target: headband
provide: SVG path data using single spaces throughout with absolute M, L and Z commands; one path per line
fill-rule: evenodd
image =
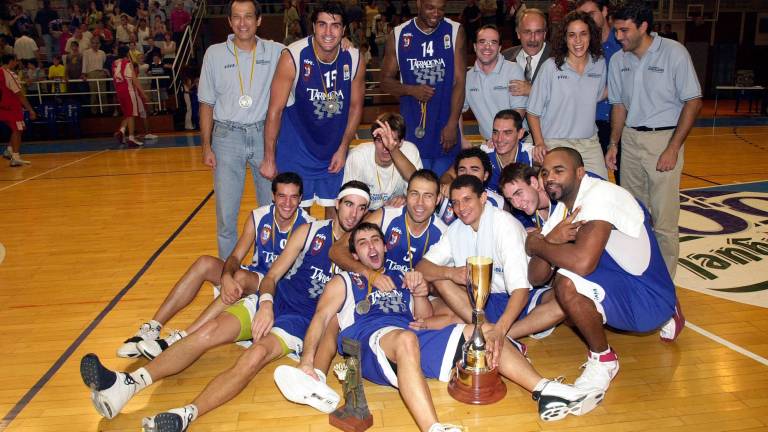
M 340 191 L 337 197 L 337 200 L 341 200 L 345 197 L 349 195 L 356 195 L 361 197 L 365 199 L 366 203 L 370 203 L 370 194 L 365 191 L 359 188 L 353 187 L 349 187 Z

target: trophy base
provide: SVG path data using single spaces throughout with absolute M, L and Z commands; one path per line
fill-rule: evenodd
M 373 419 L 371 414 L 367 412 L 367 416 L 362 418 L 347 413 L 346 404 L 329 415 L 329 424 L 346 432 L 361 432 L 366 430 L 371 427 L 373 423 Z
M 458 401 L 468 404 L 480 405 L 491 404 L 499 401 L 506 395 L 507 389 L 498 374 L 498 369 L 495 368 L 487 372 L 482 373 L 478 373 L 468 370 L 461 366 L 460 361 L 457 363 L 448 386 L 448 391 L 451 396 Z

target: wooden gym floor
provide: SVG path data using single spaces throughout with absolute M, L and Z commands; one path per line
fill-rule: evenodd
M 5 415 L 0 431 L 137 431 L 142 417 L 188 403 L 214 375 L 232 363 L 242 349 L 232 344 L 212 351 L 180 375 L 161 381 L 136 397 L 115 420 L 107 421 L 97 415 L 77 371 L 80 357 L 94 351 L 113 369 L 134 369 L 145 361 L 115 358 L 116 347 L 150 317 L 174 282 L 199 254 L 215 254 L 215 215 L 210 172 L 200 162 L 199 147 L 173 148 L 28 155 L 33 164 L 20 170 L 0 166 L 0 217 L 5 258 L 0 267 L 0 338 L 3 356 L 0 378 L 0 411 Z M 675 344 L 662 344 L 655 333 L 645 336 L 608 334 L 621 359 L 621 370 L 602 405 L 589 415 L 552 423 L 539 422 L 535 404 L 527 393 L 508 383 L 508 397 L 492 406 L 471 407 L 452 401 L 443 382 L 429 382 L 440 420 L 466 425 L 471 431 L 588 430 L 630 431 L 655 429 L 667 431 L 768 430 L 768 367 L 688 328 Z M 768 127 L 728 128 L 697 128 L 687 142 L 683 188 L 768 179 Z M 275 364 L 291 363 L 284 359 L 266 368 L 236 399 L 195 422 L 192 431 L 330 431 L 325 414 L 285 401 L 271 380 Z M 761 357 L 768 357 L 768 310 L 727 301 L 681 289 L 679 295 L 688 321 Z M 546 377 L 564 375 L 569 382 L 577 377 L 586 349 L 570 329 L 562 326 L 550 337 L 542 341 L 526 340 L 534 366 Z M 416 429 L 396 390 L 367 383 L 366 392 L 374 417 L 373 431 L 411 431 Z M 210 288 L 204 288 L 204 294 L 165 328 L 184 328 L 210 299 Z M 252 184 L 248 181 L 240 221 L 255 204 Z

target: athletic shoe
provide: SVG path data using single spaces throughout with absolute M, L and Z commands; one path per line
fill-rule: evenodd
M 135 138 L 128 138 L 124 143 L 128 146 L 126 147 L 133 148 L 141 147 L 145 144 L 141 141 L 140 141 L 134 137 Z
M 325 413 L 330 413 L 334 411 L 340 402 L 340 397 L 336 392 L 323 382 L 324 375 L 320 372 L 321 381 L 316 380 L 305 373 L 298 368 L 286 365 L 282 365 L 277 367 L 274 373 L 274 380 L 282 394 L 289 400 L 296 403 L 309 405 Z
M 96 410 L 104 417 L 108 419 L 114 418 L 137 391 L 137 384 L 131 376 L 125 373 L 112 371 L 103 366 L 95 354 L 88 354 L 81 359 L 80 367 L 80 371 L 83 381 L 91 390 L 91 400 Z
M 142 355 L 137 348 L 137 343 L 141 341 L 154 340 L 158 339 L 160 335 L 160 331 L 162 326 L 158 324 L 154 326 L 148 322 L 143 324 L 134 336 L 125 340 L 122 346 L 117 351 L 117 356 L 125 358 L 135 358 Z
M 619 366 L 618 357 L 612 348 L 607 354 L 600 355 L 590 351 L 588 354 L 588 359 L 586 363 L 582 365 L 583 371 L 581 375 L 574 383 L 575 386 L 583 390 L 592 389 L 606 392 L 612 379 L 616 376 L 619 370 Z
M 538 402 L 539 417 L 544 421 L 552 421 L 561 420 L 569 414 L 579 416 L 587 413 L 593 410 L 604 398 L 605 392 L 593 389 L 584 390 L 574 386 L 563 384 L 558 380 L 553 380 L 547 382 L 541 390 L 532 392 L 532 398 Z
M 663 342 L 674 342 L 685 327 L 686 322 L 682 312 L 680 304 L 678 299 L 676 303 L 673 316 L 661 329 L 659 334 L 660 338 Z
M 438 423 L 434 423 L 427 432 L 463 432 L 465 431 L 464 427 L 456 425 L 450 424 Z
M 10 148 L 8 147 L 6 147 L 3 153 L 3 157 L 8 160 L 12 159 L 12 152 Z
M 191 408 L 187 407 L 177 408 L 156 415 L 151 417 L 145 417 L 142 421 L 142 427 L 144 432 L 182 432 L 187 430 L 194 416 Z
M 28 161 L 18 158 L 12 158 L 10 161 L 9 166 L 12 167 L 20 167 L 26 165 L 30 165 L 31 163 L 32 162 Z
M 125 134 L 123 130 L 118 130 L 114 135 L 115 139 L 117 140 L 120 145 L 124 144 L 125 140 Z
M 180 330 L 174 330 L 170 335 L 163 339 L 149 340 L 142 340 L 137 343 L 136 346 L 137 351 L 147 359 L 151 360 L 158 356 L 169 347 L 176 342 L 187 336 L 187 332 Z
M 158 138 L 158 136 L 150 133 L 148 133 L 144 135 L 144 139 L 147 140 L 157 140 Z

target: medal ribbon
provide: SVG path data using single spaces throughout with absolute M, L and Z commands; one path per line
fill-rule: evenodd
M 314 43 L 314 37 L 312 43 L 313 53 L 317 61 L 317 66 L 320 73 L 320 77 L 323 88 L 323 92 L 326 100 L 331 100 L 331 97 L 328 92 L 322 70 L 320 66 L 321 62 L 316 50 Z M 333 66 L 336 62 L 338 58 L 339 52 L 338 50 L 336 56 L 331 64 L 331 70 L 333 70 Z M 337 80 L 334 80 L 333 87 L 333 93 L 336 89 Z M 335 99 L 335 96 L 332 97 Z
M 410 230 L 408 224 L 408 218 L 406 215 L 405 220 L 406 233 L 407 241 L 408 253 L 411 254 L 411 239 Z M 422 257 L 425 255 L 429 242 L 430 237 L 429 226 L 427 226 L 427 235 L 425 243 L 423 249 L 422 253 Z M 413 260 L 415 256 L 411 255 L 411 259 L 409 261 L 409 267 L 412 272 L 413 270 Z
M 498 152 L 494 152 L 495 157 L 500 169 L 504 169 L 504 165 L 502 163 L 501 159 L 498 154 Z M 515 154 L 511 162 L 512 163 L 516 162 L 519 153 L 520 145 L 518 142 L 515 152 Z
M 233 45 L 236 62 L 238 74 L 240 88 L 240 92 L 241 96 L 245 96 L 242 74 L 239 65 L 239 59 L 237 47 L 233 44 Z M 255 56 L 256 58 L 255 50 L 254 46 L 251 65 L 249 85 L 248 91 L 250 93 L 252 86 L 254 72 L 255 66 Z
M 275 238 L 277 233 L 276 229 L 279 230 L 279 224 L 277 226 L 275 213 L 277 209 L 273 208 L 272 232 L 271 237 L 272 235 L 272 240 L 273 252 L 275 248 Z M 290 236 L 295 223 L 298 217 L 298 209 L 297 209 L 293 218 L 291 221 L 290 226 L 287 232 L 287 236 L 286 241 L 290 239 Z
M 427 103 L 425 102 L 420 102 L 421 117 L 420 121 L 420 125 L 421 129 L 425 131 L 426 129 L 426 123 L 427 107 Z

